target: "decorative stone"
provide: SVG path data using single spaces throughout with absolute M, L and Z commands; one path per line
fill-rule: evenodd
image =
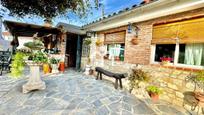
M 86 65 L 85 72 L 84 73 L 85 75 L 89 75 L 90 69 L 91 71 L 91 66 L 90 65 Z
M 178 87 L 176 85 L 169 83 L 168 82 L 168 87 L 172 89 L 178 90 Z
M 183 93 L 179 92 L 176 92 L 176 96 L 180 98 L 183 98 L 184 97 Z
M 42 81 L 40 77 L 40 67 L 39 69 L 40 65 L 39 64 L 35 64 L 29 63 L 28 64 L 30 67 L 30 76 L 28 82 L 22 86 L 23 90 L 23 93 L 27 93 L 33 90 L 39 89 L 40 90 L 44 90 L 46 88 L 45 84 L 46 83 Z
M 188 88 L 190 90 L 194 90 L 195 86 L 195 85 L 189 82 L 187 83 L 186 84 L 186 88 Z

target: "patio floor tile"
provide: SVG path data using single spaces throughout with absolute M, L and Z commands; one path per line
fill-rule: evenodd
M 69 114 L 74 115 L 138 115 L 142 114 L 155 115 L 155 111 L 147 104 L 138 98 L 128 93 L 127 91 L 114 89 L 113 85 L 106 82 L 100 81 L 95 80 L 95 78 L 88 76 L 82 74 L 73 70 L 70 70 L 62 74 L 55 76 L 42 77 L 46 84 L 46 89 L 41 91 L 34 91 L 27 94 L 23 94 L 21 88 L 24 83 L 27 83 L 25 78 L 18 80 L 12 80 L 6 76 L 2 76 L 2 81 L 0 77 L 0 93 L 1 91 L 0 100 L 1 105 L 0 108 L 0 113 L 8 115 L 17 115 L 15 114 L 27 115 L 34 114 L 32 115 L 58 114 L 65 115 Z M 168 108 L 165 112 L 173 113 L 173 112 L 181 114 L 177 110 L 173 108 Z M 164 111 L 164 107 L 160 105 L 160 111 Z M 5 88 L 5 84 L 7 85 Z

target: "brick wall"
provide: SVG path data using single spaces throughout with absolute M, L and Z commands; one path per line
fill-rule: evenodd
M 204 8 L 200 8 L 202 9 L 199 9 L 187 12 L 177 14 L 163 17 L 156 19 L 138 23 L 132 24 L 135 25 L 140 28 L 138 35 L 138 43 L 137 45 L 133 45 L 131 42 L 132 38 L 136 37 L 134 32 L 130 34 L 127 31 L 127 26 L 124 26 L 107 30 L 99 32 L 98 33 L 98 38 L 102 40 L 104 40 L 104 34 L 107 33 L 118 32 L 116 31 L 126 30 L 125 47 L 125 62 L 129 63 L 138 64 L 144 64 L 146 65 L 150 63 L 150 55 L 151 49 L 150 51 L 152 35 L 152 30 L 153 24 L 174 20 L 178 20 L 180 19 L 187 18 L 204 14 Z

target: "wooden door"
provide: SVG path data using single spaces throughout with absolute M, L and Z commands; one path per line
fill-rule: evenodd
M 77 35 L 70 34 L 67 36 L 66 47 L 66 53 L 68 60 L 68 67 L 76 67 L 76 60 L 77 46 Z

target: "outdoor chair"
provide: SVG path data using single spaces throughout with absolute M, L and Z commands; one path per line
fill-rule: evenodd
M 8 51 L 1 51 L 0 56 L 0 74 L 1 76 L 3 71 L 8 71 L 6 72 L 10 71 L 11 55 L 12 54 Z

